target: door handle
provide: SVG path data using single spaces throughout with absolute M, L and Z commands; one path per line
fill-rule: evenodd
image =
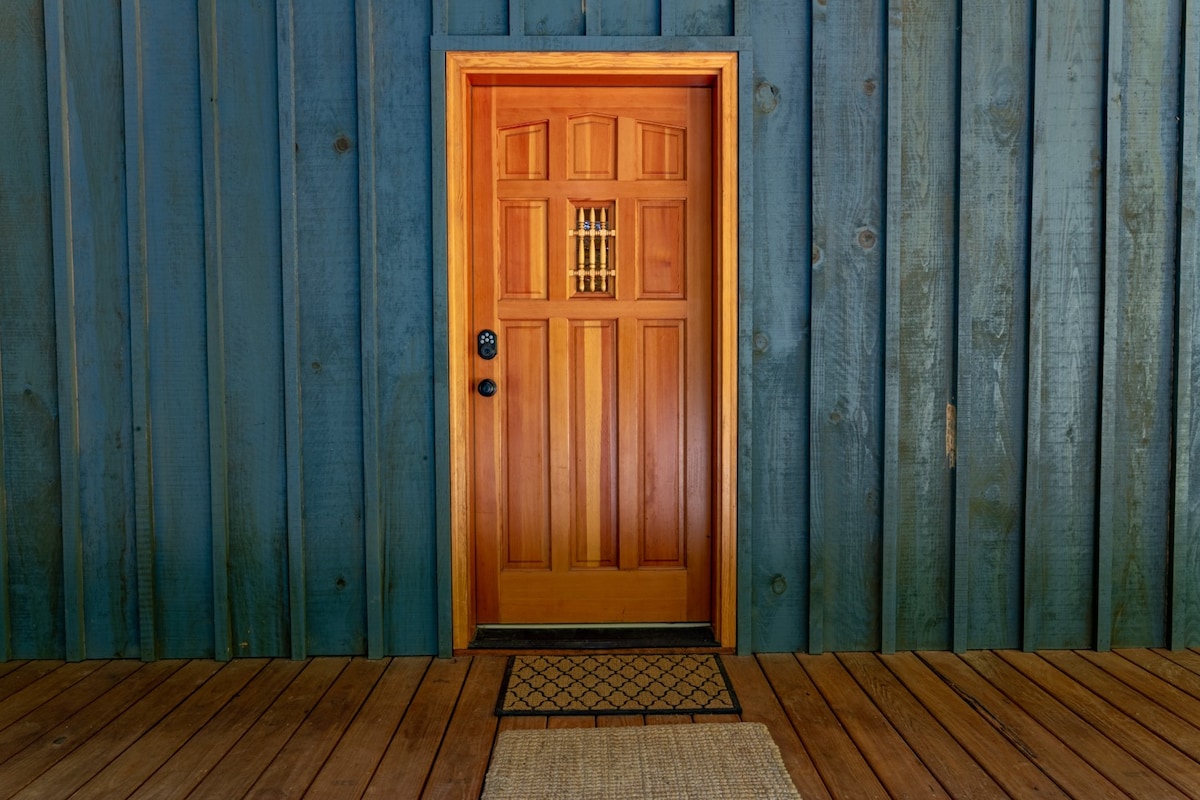
M 497 384 L 491 379 L 482 379 L 477 386 L 477 390 L 482 397 L 491 397 L 495 395 L 498 390 Z

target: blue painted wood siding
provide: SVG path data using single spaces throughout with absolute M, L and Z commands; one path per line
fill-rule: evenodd
M 739 496 L 739 642 L 754 651 L 1200 646 L 1200 0 L 867 0 L 857 3 L 775 0 L 436 0 L 432 2 L 10 0 L 0 15 L 0 113 L 10 134 L 0 152 L 0 658 L 152 658 L 434 653 L 448 648 L 444 168 L 441 55 L 447 49 L 739 50 L 742 59 Z

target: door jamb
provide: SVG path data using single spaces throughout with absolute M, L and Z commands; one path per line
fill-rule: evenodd
M 738 352 L 738 52 L 570 52 L 503 52 L 447 52 L 445 89 L 447 321 L 449 425 L 449 498 L 452 648 L 465 650 L 475 627 L 473 558 L 470 533 L 471 508 L 467 490 L 470 465 L 470 388 L 463 354 L 468 348 L 469 203 L 466 192 L 469 176 L 470 87 L 478 83 L 556 75 L 566 78 L 593 76 L 598 83 L 630 81 L 648 77 L 667 83 L 714 86 L 714 170 L 713 193 L 715 229 L 713 330 L 714 342 L 714 440 L 712 586 L 712 621 L 715 638 L 723 649 L 733 650 L 737 646 Z

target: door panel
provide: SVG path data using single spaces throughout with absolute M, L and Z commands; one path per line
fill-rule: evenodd
M 467 352 L 473 384 L 489 378 L 499 385 L 494 397 L 475 393 L 471 401 L 471 519 L 474 542 L 476 620 L 481 623 L 588 623 L 706 621 L 711 619 L 711 538 L 713 502 L 712 101 L 709 87 L 479 86 L 471 87 L 470 316 L 472 335 L 487 328 L 498 332 L 498 358 L 487 360 Z

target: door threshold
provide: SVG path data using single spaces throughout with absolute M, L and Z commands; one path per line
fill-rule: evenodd
M 664 625 L 478 625 L 474 639 L 469 644 L 469 650 L 604 650 L 627 649 L 712 649 L 720 647 L 710 624 L 668 624 Z

